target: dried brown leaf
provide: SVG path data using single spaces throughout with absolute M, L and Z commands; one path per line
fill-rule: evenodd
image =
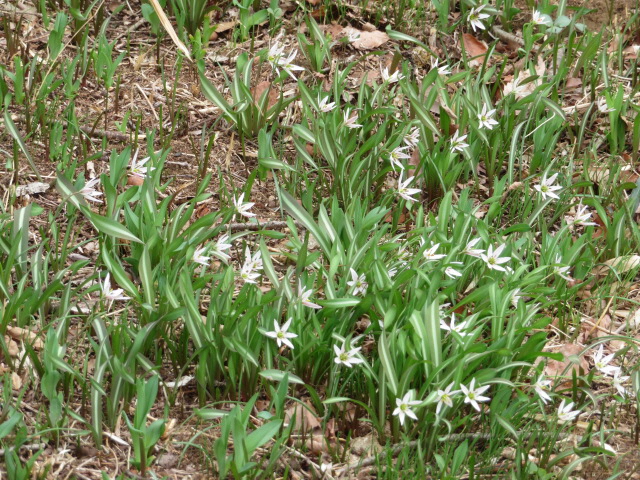
M 484 58 L 488 51 L 488 47 L 484 42 L 479 40 L 471 34 L 466 33 L 462 35 L 461 40 L 462 45 L 461 46 L 466 52 L 468 56 L 471 60 L 470 65 L 480 65 L 484 62 Z
M 294 422 L 293 430 L 296 432 L 308 432 L 320 429 L 321 427 L 321 421 L 311 403 L 307 400 L 303 403 L 297 402 L 285 411 L 285 424 L 289 424 L 293 418 Z

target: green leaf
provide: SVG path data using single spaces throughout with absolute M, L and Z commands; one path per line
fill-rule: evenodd
M 278 431 L 283 423 L 282 420 L 274 420 L 260 427 L 247 436 L 245 443 L 249 455 L 253 454 L 256 449 L 270 441 Z
M 110 218 L 102 216 L 90 211 L 86 208 L 83 208 L 83 213 L 87 216 L 98 232 L 117 238 L 131 241 L 139 243 L 143 243 L 139 238 L 134 235 L 122 224 Z
M 23 140 L 14 123 L 11 118 L 9 111 L 5 109 L 4 118 L 4 122 L 6 128 L 17 143 L 20 149 L 24 154 L 28 162 L 35 174 L 39 181 L 42 183 L 43 179 L 38 170 Z M 14 165 L 15 170 L 19 170 L 19 165 Z
M 305 226 L 306 229 L 313 235 L 325 254 L 328 256 L 331 252 L 330 243 L 328 239 L 313 219 L 311 215 L 286 191 L 280 189 L 280 196 L 283 207 L 289 214 Z
M 304 385 L 305 382 L 297 376 L 291 373 L 275 369 L 269 369 L 258 373 L 258 374 L 268 380 L 280 382 L 284 380 L 285 375 L 287 375 L 288 379 L 287 383 L 290 383 Z

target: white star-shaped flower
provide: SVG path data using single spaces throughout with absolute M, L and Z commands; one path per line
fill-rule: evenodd
M 621 375 L 621 369 L 615 372 L 612 382 L 614 387 L 622 397 L 627 397 L 631 396 L 630 392 L 625 388 L 624 383 L 628 381 L 630 377 Z
M 93 187 L 100 182 L 100 178 L 94 178 L 85 183 L 84 187 L 80 190 L 80 194 L 87 200 L 97 203 L 103 203 L 103 201 L 96 197 L 104 195 Z
M 436 261 L 446 257 L 446 254 L 436 254 L 436 252 L 440 245 L 439 243 L 433 245 L 428 249 L 423 252 L 423 255 L 427 262 Z
M 439 414 L 443 406 L 453 407 L 453 403 L 452 398 L 455 394 L 459 393 L 459 390 L 452 391 L 453 385 L 454 387 L 455 382 L 451 382 L 444 390 L 440 389 L 437 390 L 437 399 L 438 401 L 436 409 L 436 415 Z
M 417 147 L 418 144 L 420 139 L 420 131 L 418 127 L 413 127 L 408 134 L 404 136 L 403 140 L 406 145 L 410 147 Z
M 484 103 L 482 111 L 478 115 L 479 127 L 480 129 L 485 128 L 489 130 L 492 130 L 494 126 L 500 124 L 493 117 L 497 110 L 494 109 L 487 111 L 487 105 Z
M 410 202 L 414 202 L 418 200 L 414 198 L 413 199 L 413 195 L 419 194 L 421 190 L 416 188 L 409 188 L 409 186 L 415 177 L 410 177 L 403 181 L 401 172 L 398 182 L 398 187 L 397 191 L 399 196 L 404 199 Z
M 364 360 L 356 356 L 361 349 L 361 347 L 353 348 L 348 351 L 347 352 L 344 342 L 341 348 L 336 345 L 333 346 L 336 356 L 334 360 L 336 364 L 340 365 L 341 364 L 349 368 L 357 364 L 364 363 Z
M 451 144 L 450 147 L 452 153 L 459 152 L 463 152 L 469 145 L 465 142 L 467 135 L 460 136 L 458 131 L 456 131 L 450 140 Z
M 501 266 L 501 265 L 510 261 L 510 257 L 500 257 L 500 255 L 507 245 L 503 244 L 493 250 L 493 246 L 490 245 L 488 249 L 486 254 L 481 254 L 481 258 L 486 264 L 489 269 L 506 272 L 506 268 Z
M 381 73 L 381 78 L 382 76 L 383 81 L 390 84 L 395 83 L 404 78 L 404 75 L 398 70 L 397 70 L 391 75 L 389 75 L 389 72 L 388 68 L 384 68 Z
M 319 101 L 319 108 L 321 112 L 326 113 L 330 112 L 336 108 L 336 103 L 334 102 L 329 102 L 330 97 L 325 97 L 320 100 Z
M 591 221 L 591 217 L 592 213 L 588 211 L 588 206 L 580 204 L 576 207 L 576 211 L 575 216 L 569 215 L 565 217 L 568 223 L 572 225 L 591 226 L 597 225 L 597 223 Z
M 614 375 L 620 371 L 620 367 L 609 365 L 614 358 L 615 354 L 610 354 L 604 357 L 603 349 L 603 345 L 601 344 L 597 352 L 593 356 L 594 365 L 597 370 L 606 375 Z
M 229 235 L 225 234 L 219 238 L 217 242 L 211 248 L 209 253 L 214 256 L 226 263 L 230 260 L 230 254 L 224 253 L 232 247 L 232 243 L 227 243 L 229 240 Z
M 279 349 L 283 344 L 293 350 L 294 346 L 290 340 L 292 338 L 296 338 L 297 335 L 288 331 L 288 327 L 289 328 L 293 318 L 289 318 L 285 324 L 281 326 L 278 324 L 277 320 L 274 320 L 274 331 L 269 332 L 265 332 L 265 335 L 276 340 Z
M 554 23 L 553 22 L 550 16 L 546 14 L 541 13 L 540 11 L 534 10 L 532 16 L 532 23 L 536 24 L 537 25 L 550 26 Z
M 365 273 L 359 276 L 356 271 L 352 268 L 350 268 L 350 272 L 352 279 L 351 281 L 347 281 L 347 285 L 355 289 L 354 290 L 353 295 L 357 295 L 360 293 L 365 296 L 368 287 L 368 283 L 366 282 L 366 278 Z
M 150 160 L 150 157 L 143 158 L 138 163 L 137 159 L 138 153 L 137 149 L 131 161 L 130 170 L 132 174 L 142 178 L 146 177 L 151 171 L 155 170 L 155 167 L 147 167 L 143 166 Z
M 393 150 L 389 155 L 389 160 L 394 171 L 396 166 L 403 171 L 405 167 L 400 160 L 410 159 L 412 157 L 404 152 L 411 147 L 407 146 L 405 147 L 398 147 Z
M 468 242 L 465 248 L 464 249 L 461 253 L 467 255 L 478 258 L 481 258 L 481 255 L 486 251 L 483 249 L 478 249 L 474 248 L 480 241 L 481 240 L 479 237 Z
M 554 273 L 558 275 L 562 278 L 571 282 L 572 278 L 566 274 L 569 272 L 571 267 L 562 264 L 562 260 L 561 256 L 557 253 L 555 260 Z
M 453 267 L 449 266 L 445 268 L 445 272 L 444 273 L 449 277 L 453 279 L 458 278 L 462 276 L 462 273 L 456 270 Z
M 398 416 L 400 424 L 403 425 L 406 416 L 414 420 L 417 420 L 417 417 L 410 407 L 418 405 L 422 402 L 415 400 L 411 400 L 412 396 L 411 392 L 407 392 L 402 399 L 396 397 L 396 407 L 393 413 L 394 416 Z
M 580 410 L 571 411 L 574 405 L 573 401 L 565 405 L 565 400 L 563 399 L 558 409 L 558 420 L 561 422 L 568 422 L 576 418 L 580 414 Z
M 234 206 L 237 213 L 248 218 L 256 216 L 257 215 L 248 211 L 254 206 L 255 202 L 244 202 L 244 197 L 245 193 L 244 192 L 237 198 L 234 195 L 233 200 Z
M 479 402 L 485 402 L 490 401 L 490 397 L 486 397 L 481 395 L 483 393 L 491 387 L 488 385 L 481 387 L 475 387 L 475 378 L 473 378 L 468 388 L 462 384 L 460 385 L 461 391 L 465 396 L 464 403 L 471 404 L 477 411 L 481 411 L 480 410 Z
M 470 321 L 468 320 L 458 324 L 457 326 L 455 323 L 455 313 L 452 313 L 450 323 L 448 324 L 443 320 L 445 319 L 440 319 L 440 328 L 447 331 L 451 332 L 455 332 L 463 337 L 469 334 L 464 332 L 470 325 Z
M 108 272 L 101 287 L 104 296 L 109 302 L 109 306 L 113 301 L 120 300 L 127 300 L 131 298 L 123 295 L 124 291 L 122 288 L 116 289 L 111 289 L 110 274 Z
M 350 109 L 347 109 L 344 113 L 344 125 L 348 128 L 354 129 L 357 128 L 362 127 L 362 125 L 356 123 L 358 119 L 358 117 L 357 113 L 355 114 L 351 117 L 349 117 L 350 113 Z
M 483 30 L 486 28 L 482 21 L 482 20 L 490 17 L 490 15 L 482 12 L 486 5 L 481 5 L 477 7 L 470 10 L 468 16 L 468 20 L 472 27 L 475 32 L 477 28 Z
M 559 197 L 555 192 L 562 189 L 562 187 L 554 184 L 557 177 L 558 173 L 556 173 L 547 179 L 545 175 L 539 184 L 534 186 L 534 187 L 541 195 L 544 201 L 546 198 L 559 199 Z
M 439 60 L 440 59 L 436 58 L 432 61 L 431 65 L 431 69 L 437 69 L 439 74 L 442 75 L 447 75 L 451 74 L 451 71 L 449 65 L 445 64 L 441 65 L 439 65 Z
M 545 379 L 543 375 L 540 375 L 537 379 L 533 386 L 535 391 L 540 398 L 545 405 L 548 401 L 551 401 L 551 398 L 547 392 L 551 384 L 551 380 Z
M 207 247 L 203 247 L 196 250 L 193 255 L 193 261 L 197 263 L 205 266 L 209 265 L 210 259 L 210 257 L 203 255 L 207 252 Z
M 315 309 L 321 309 L 321 306 L 310 301 L 310 297 L 314 291 L 311 289 L 305 289 L 301 281 L 299 281 L 298 288 L 298 296 L 301 301 L 302 305 Z

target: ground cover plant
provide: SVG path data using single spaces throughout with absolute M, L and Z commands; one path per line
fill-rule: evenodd
M 327 478 L 636 478 L 639 468 L 638 439 L 640 212 L 638 62 L 640 21 L 637 2 L 460 1 L 334 2 L 322 1 L 14 1 L 0 0 L 0 293 L 1 473 L 11 479 L 42 478 Z

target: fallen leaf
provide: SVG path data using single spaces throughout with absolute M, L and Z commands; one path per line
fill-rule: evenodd
M 488 49 L 487 45 L 470 34 L 466 33 L 461 36 L 461 46 L 465 51 L 470 60 L 470 65 L 475 66 L 481 66 L 484 62 L 484 57 L 486 56 Z
M 391 39 L 389 37 L 386 33 L 377 30 L 373 31 L 364 31 L 348 26 L 343 29 L 343 34 L 353 39 L 351 43 L 357 50 L 371 50 L 381 46 Z
M 568 78 L 565 84 L 565 88 L 568 89 L 574 89 L 578 88 L 582 86 L 582 80 L 579 78 L 573 77 L 569 77 L 571 78 Z
M 137 175 L 129 175 L 127 181 L 127 185 L 132 186 L 139 186 L 143 185 L 145 179 Z
M 38 338 L 37 334 L 29 330 L 18 327 L 14 327 L 8 326 L 6 332 L 15 340 L 19 340 L 26 341 L 32 345 L 35 350 L 41 350 L 44 346 L 44 344 L 40 338 Z
M 257 84 L 251 91 L 254 102 L 257 106 L 259 106 L 265 92 L 269 92 L 267 94 L 268 97 L 266 110 L 268 111 L 270 109 L 277 103 L 279 96 L 277 90 L 271 88 L 272 84 L 268 81 L 264 81 Z
M 12 339 L 9 336 L 5 335 L 4 338 L 5 343 L 7 346 L 9 355 L 12 357 L 17 357 L 19 353 L 19 349 L 17 343 Z
M 308 432 L 322 428 L 321 427 L 321 422 L 315 410 L 309 401 L 307 400 L 303 403 L 297 402 L 285 411 L 285 425 L 287 425 L 291 422 L 292 418 L 294 422 L 293 426 L 293 430 L 297 432 Z
M 611 270 L 619 274 L 625 273 L 640 266 L 640 255 L 629 255 L 627 256 L 623 256 L 612 258 L 602 263 L 604 264 L 593 269 L 593 273 L 599 276 L 608 274 Z
M 30 195 L 42 193 L 46 192 L 50 187 L 49 183 L 37 182 L 33 182 L 26 185 L 21 185 L 16 187 L 16 196 L 19 197 L 26 195 Z
M 583 349 L 583 348 L 578 345 L 570 343 L 561 345 L 557 352 L 563 354 L 564 359 L 561 361 L 549 359 L 544 369 L 544 374 L 549 377 L 554 378 L 560 378 L 570 380 L 572 377 L 572 371 L 575 371 L 580 376 L 581 372 L 587 372 L 589 366 L 584 356 L 579 356 Z

